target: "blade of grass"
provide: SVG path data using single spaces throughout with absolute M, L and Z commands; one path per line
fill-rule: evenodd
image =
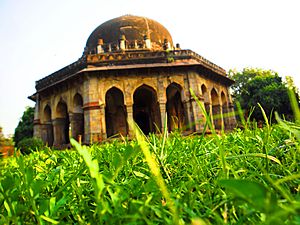
M 233 156 L 226 157 L 226 159 L 233 159 L 247 157 L 255 157 L 266 158 L 272 161 L 278 163 L 276 164 L 282 165 L 280 161 L 280 159 L 279 161 L 276 157 L 269 155 L 267 155 L 263 153 L 248 153 L 250 154 L 245 154 Z
M 266 137 L 263 143 L 262 149 L 263 147 L 263 153 L 264 153 L 266 157 L 265 156 L 266 161 L 265 159 L 266 165 L 266 171 L 269 172 L 269 167 L 268 156 L 266 148 L 266 146 L 269 140 L 270 134 L 270 125 L 266 114 L 263 108 L 260 103 L 257 103 L 260 108 L 264 118 L 265 122 L 267 126 L 267 135 L 264 137 Z
M 147 163 L 153 176 L 155 181 L 161 192 L 163 196 L 166 200 L 168 206 L 173 216 L 173 220 L 174 224 L 179 224 L 179 219 L 176 206 L 175 203 L 171 197 L 164 180 L 162 176 L 154 154 L 151 154 L 149 147 L 149 142 L 146 141 L 145 136 L 139 128 L 134 122 L 135 121 L 129 120 L 131 121 L 128 121 L 130 126 L 131 126 L 137 139 L 137 141 L 143 153 Z

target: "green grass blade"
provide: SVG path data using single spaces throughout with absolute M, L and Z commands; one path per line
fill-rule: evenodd
M 129 121 L 129 124 L 132 128 L 137 139 L 137 141 L 143 153 L 147 163 L 153 176 L 155 181 L 161 192 L 166 201 L 169 208 L 173 216 L 174 225 L 175 224 L 179 224 L 179 219 L 176 206 L 173 200 L 170 195 L 165 182 L 160 172 L 160 169 L 157 163 L 155 156 L 155 154 L 151 154 L 149 147 L 149 145 L 145 138 L 145 136 L 138 127 L 133 121 Z

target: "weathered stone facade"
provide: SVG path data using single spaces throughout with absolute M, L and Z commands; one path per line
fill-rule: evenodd
M 34 132 L 34 136 L 42 138 L 47 144 L 57 146 L 67 144 L 70 138 L 80 139 L 85 143 L 89 143 L 120 135 L 131 136 L 132 132 L 126 120 L 133 119 L 146 134 L 162 129 L 167 114 L 169 131 L 176 129 L 188 132 L 203 132 L 205 119 L 196 101 L 192 98 L 189 90 L 193 89 L 200 101 L 211 116 L 216 129 L 231 129 L 236 125 L 234 116 L 221 116 L 225 113 L 232 112 L 233 108 L 229 88 L 233 81 L 228 78 L 224 70 L 191 50 L 181 50 L 178 44 L 175 48 L 168 31 L 157 22 L 143 17 L 123 16 L 104 23 L 93 32 L 88 40 L 83 56 L 76 62 L 36 82 L 37 93 L 29 97 L 36 102 Z M 118 31 L 121 33 L 120 39 L 110 37 Z

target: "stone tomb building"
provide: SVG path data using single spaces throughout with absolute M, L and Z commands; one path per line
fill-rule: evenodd
M 36 93 L 29 97 L 35 102 L 34 136 L 40 138 L 50 146 L 59 146 L 68 144 L 70 138 L 81 139 L 83 143 L 89 143 L 120 135 L 131 136 L 132 132 L 126 120 L 132 119 L 137 123 L 145 134 L 161 130 L 167 115 L 168 130 L 180 129 L 185 132 L 202 132 L 205 123 L 205 119 L 198 105 L 191 95 L 189 90 L 193 89 L 199 99 L 212 118 L 215 129 L 232 129 L 235 124 L 235 117 L 220 116 L 233 110 L 229 87 L 234 82 L 227 77 L 225 70 L 209 61 L 191 50 L 181 50 L 179 44 L 174 45 L 169 31 L 159 23 L 149 18 L 126 15 L 108 21 L 97 27 L 88 38 L 84 52 L 79 60 L 36 82 Z

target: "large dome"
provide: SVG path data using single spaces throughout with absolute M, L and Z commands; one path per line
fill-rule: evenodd
M 98 40 L 102 39 L 104 44 L 111 44 L 118 43 L 123 34 L 126 40 L 131 42 L 136 41 L 143 41 L 146 36 L 150 38 L 151 42 L 155 45 L 159 45 L 161 46 L 166 39 L 172 47 L 173 45 L 172 38 L 168 30 L 162 25 L 154 20 L 143 17 L 128 15 L 118 17 L 110 20 L 104 23 L 99 26 L 92 32 L 87 41 L 86 46 L 89 51 L 96 48 L 98 44 Z

